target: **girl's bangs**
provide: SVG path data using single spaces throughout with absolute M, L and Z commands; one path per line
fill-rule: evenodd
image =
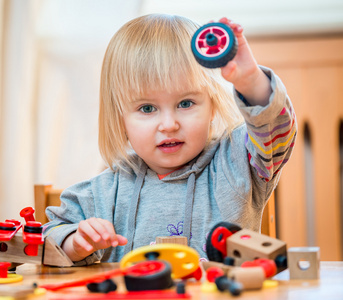
M 196 61 L 191 50 L 191 38 L 197 27 L 194 23 L 190 23 L 184 19 L 172 16 L 171 18 L 156 19 L 132 25 L 132 33 L 127 34 L 121 45 L 120 49 L 115 49 L 118 55 L 114 67 L 117 71 L 113 74 L 120 74 L 115 85 L 118 93 L 121 95 L 123 101 L 126 97 L 126 102 L 131 102 L 145 95 L 151 91 L 163 90 L 168 92 L 173 91 L 180 91 L 188 88 L 193 91 L 202 89 L 203 87 L 211 85 L 212 70 L 207 70 L 200 66 Z

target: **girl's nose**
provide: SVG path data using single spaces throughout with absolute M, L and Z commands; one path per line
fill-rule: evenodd
M 180 127 L 180 125 L 175 115 L 171 113 L 165 113 L 167 114 L 162 114 L 161 117 L 160 123 L 158 129 L 162 132 L 172 132 L 178 130 Z

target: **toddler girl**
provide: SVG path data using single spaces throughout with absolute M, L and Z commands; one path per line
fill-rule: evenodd
M 114 35 L 107 49 L 102 66 L 99 120 L 99 146 L 101 153 L 109 168 L 97 176 L 68 188 L 61 194 L 61 207 L 48 207 L 46 213 L 50 221 L 46 226 L 45 234 L 53 237 L 77 265 L 91 264 L 96 261 L 109 262 L 118 261 L 132 249 L 152 243 L 157 236 L 182 235 L 187 236 L 189 245 L 197 250 L 202 258 L 206 258 L 205 244 L 207 234 L 214 225 L 221 221 L 231 222 L 256 231 L 260 230 L 262 212 L 270 195 L 276 186 L 280 176 L 281 170 L 291 155 L 297 130 L 293 108 L 280 79 L 269 69 L 257 65 L 240 26 L 224 18 L 219 20 L 232 28 L 238 40 L 238 51 L 234 59 L 221 69 L 205 69 L 197 63 L 191 51 L 190 43 L 192 36 L 199 26 L 185 17 L 155 14 L 137 18 L 127 23 Z

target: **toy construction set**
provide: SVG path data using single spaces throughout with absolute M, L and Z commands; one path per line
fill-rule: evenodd
M 58 291 L 62 289 L 86 285 L 89 292 L 76 298 L 71 295 L 69 299 L 160 299 L 193 298 L 187 291 L 187 284 L 191 281 L 199 281 L 202 293 L 226 293 L 230 296 L 239 296 L 245 291 L 277 286 L 277 281 L 269 279 L 288 267 L 291 279 L 319 279 L 319 248 L 315 247 L 287 248 L 285 242 L 247 229 L 242 229 L 237 225 L 225 222 L 221 222 L 214 226 L 208 236 L 206 246 L 209 261 L 200 262 L 200 257 L 195 250 L 187 246 L 187 238 L 182 236 L 162 237 L 157 237 L 155 245 L 146 246 L 135 249 L 124 256 L 120 262 L 119 268 L 92 276 L 72 281 L 39 285 L 39 281 L 35 286 L 27 287 L 12 284 L 23 280 L 23 276 L 15 273 L 15 268 L 23 263 L 39 264 L 60 267 L 69 267 L 73 264 L 60 247 L 49 237 L 43 238 L 41 223 L 34 221 L 34 208 L 28 207 L 21 210 L 20 215 L 25 220 L 25 224 L 13 219 L 0 222 L 0 297 L 7 296 L 13 297 L 3 299 L 17 299 L 32 295 L 38 290 Z M 120 276 L 124 279 L 126 292 L 117 292 L 117 285 L 113 279 Z M 300 262 L 307 262 L 309 266 L 301 267 Z

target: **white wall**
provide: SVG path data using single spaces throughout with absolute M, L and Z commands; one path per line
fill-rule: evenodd
M 202 24 L 213 20 L 217 20 L 224 16 L 236 21 L 244 26 L 246 35 L 270 35 L 291 34 L 343 32 L 343 0 L 241 0 L 237 1 L 223 0 L 145 0 L 141 12 L 143 14 L 156 12 L 160 12 L 183 15 L 192 19 Z

